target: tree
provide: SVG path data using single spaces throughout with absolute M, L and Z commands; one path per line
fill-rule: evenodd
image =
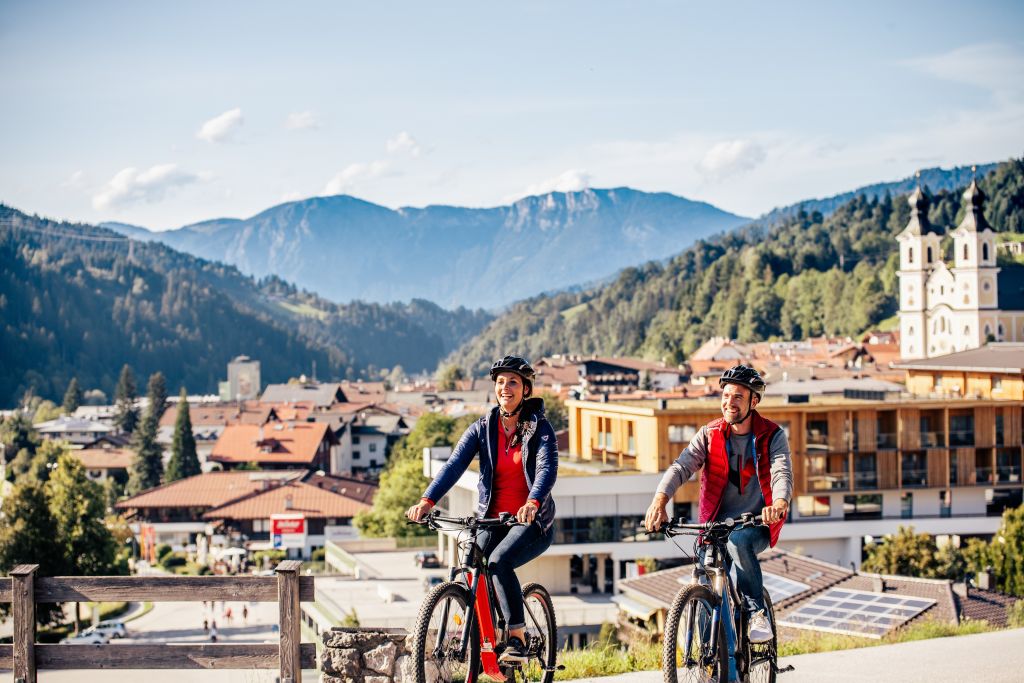
M 83 394 L 78 383 L 77 377 L 73 377 L 69 383 L 63 399 L 63 409 L 64 413 L 69 415 L 74 413 L 82 403 L 83 399 Z
M 126 492 L 131 496 L 154 487 L 160 484 L 163 473 L 162 450 L 156 440 L 157 422 L 147 416 L 136 431 L 133 438 L 133 447 L 135 454 L 131 465 Z
M 456 390 L 458 382 L 465 379 L 465 373 L 458 365 L 450 364 L 443 367 L 438 373 L 437 386 L 438 391 L 451 391 Z
M 568 413 L 564 401 L 557 395 L 548 392 L 544 392 L 538 395 L 545 401 L 545 413 L 548 420 L 554 430 L 559 431 L 568 428 Z
M 0 574 L 6 576 L 13 567 L 19 564 L 39 564 L 39 576 L 56 576 L 66 574 L 65 558 L 62 546 L 54 533 L 55 523 L 49 505 L 44 485 L 39 481 L 27 480 L 15 485 L 9 494 L 0 505 L 0 514 L 5 522 L 0 525 Z M 38 623 L 45 625 L 57 623 L 64 617 L 61 605 L 52 603 L 36 603 L 36 616 Z M 10 603 L 0 603 L 0 615 L 9 615 Z
M 31 458 L 40 442 L 40 437 L 33 427 L 31 420 L 24 413 L 18 412 L 0 422 L 0 442 L 5 446 L 5 452 L 9 458 L 15 457 L 23 450 L 28 451 Z
M 181 391 L 174 431 L 172 439 L 171 455 L 164 480 L 168 482 L 200 474 L 200 465 L 196 451 L 196 444 L 192 429 L 186 391 L 183 387 Z
M 437 413 L 427 413 L 420 418 L 411 432 L 396 444 L 380 482 L 380 487 L 375 497 L 372 510 L 359 513 L 355 519 L 355 524 L 361 535 L 369 537 L 399 537 L 425 535 L 431 533 L 423 527 L 405 524 L 404 512 L 419 500 L 429 481 L 423 474 L 422 454 L 425 447 L 454 446 L 468 425 L 477 418 L 469 416 L 456 420 Z
M 912 527 L 900 527 L 895 535 L 886 537 L 879 543 L 871 543 L 866 548 L 867 557 L 862 566 L 865 571 L 880 573 L 915 577 L 930 578 L 935 576 L 938 568 L 936 557 L 937 548 L 933 537 L 927 534 L 917 534 Z
M 115 402 L 116 408 L 114 420 L 114 424 L 122 431 L 129 434 L 133 433 L 138 425 L 139 417 L 136 405 L 137 391 L 135 380 L 131 369 L 126 363 L 122 368 L 115 394 Z
M 32 419 L 34 425 L 56 419 L 61 416 L 63 410 L 50 400 L 42 400 L 37 406 Z
M 69 453 L 64 453 L 58 459 L 56 467 L 45 485 L 50 513 L 54 521 L 54 531 L 62 546 L 66 560 L 66 570 L 75 575 L 91 575 L 110 574 L 115 568 L 114 562 L 116 550 L 114 538 L 105 523 L 106 507 L 104 492 L 98 484 L 88 479 L 81 461 Z
M 164 375 L 158 371 L 150 376 L 148 383 L 147 392 L 148 401 L 147 414 L 158 422 L 166 410 L 167 406 L 167 399 L 168 395 Z
M 1008 509 L 1004 511 L 1001 524 L 991 543 L 985 544 L 979 541 L 973 544 L 969 543 L 966 553 L 970 569 L 976 573 L 991 567 L 994 572 L 998 590 L 1024 598 L 1024 504 L 1014 509 Z

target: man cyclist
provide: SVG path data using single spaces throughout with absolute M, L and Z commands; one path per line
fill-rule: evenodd
M 746 527 L 735 531 L 729 537 L 728 552 L 736 573 L 736 587 L 749 614 L 749 639 L 753 644 L 770 641 L 772 635 L 763 595 L 763 577 L 756 555 L 769 546 L 775 546 L 789 510 L 793 487 L 790 451 L 786 434 L 778 425 L 764 418 L 755 409 L 765 392 L 765 382 L 757 371 L 747 365 L 738 365 L 726 371 L 720 379 L 722 417 L 702 427 L 665 473 L 645 517 L 645 526 L 650 531 L 657 530 L 668 518 L 666 507 L 678 488 L 702 467 L 699 503 L 699 522 L 720 521 L 747 513 L 759 515 L 767 526 Z M 732 659 L 732 629 L 730 629 L 730 675 L 734 675 Z

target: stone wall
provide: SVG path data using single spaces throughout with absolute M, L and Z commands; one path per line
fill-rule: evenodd
M 414 675 L 405 629 L 370 629 L 337 627 L 322 633 L 323 650 L 321 654 L 321 683 L 413 683 Z

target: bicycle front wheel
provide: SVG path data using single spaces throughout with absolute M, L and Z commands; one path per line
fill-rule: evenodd
M 413 630 L 412 654 L 417 683 L 476 683 L 479 671 L 480 653 L 479 633 L 476 620 L 469 617 L 473 607 L 470 593 L 464 586 L 451 582 L 446 582 L 438 585 L 429 592 L 422 605 Z M 467 629 L 471 629 L 467 643 L 465 638 Z
M 776 683 L 776 673 L 775 669 L 777 658 L 777 631 L 773 606 L 769 593 L 765 588 L 763 593 L 766 607 L 766 613 L 771 627 L 772 635 L 768 642 L 761 644 L 752 644 L 747 638 L 743 638 L 747 646 L 748 678 L 749 683 Z
M 539 584 L 531 583 L 524 588 L 523 593 L 525 618 L 526 642 L 531 657 L 523 664 L 523 676 L 525 681 L 541 681 L 541 683 L 549 683 L 553 682 L 557 647 L 557 630 L 552 600 L 547 590 Z
M 662 670 L 664 683 L 725 683 L 728 679 L 728 648 L 724 623 L 719 619 L 717 625 L 717 645 L 712 647 L 712 627 L 714 610 L 719 606 L 720 600 L 708 587 L 701 585 L 691 585 L 682 589 L 675 598 L 666 618 L 663 648 Z

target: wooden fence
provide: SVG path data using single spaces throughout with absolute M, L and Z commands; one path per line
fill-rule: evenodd
M 301 683 L 301 669 L 316 669 L 315 644 L 301 644 L 300 602 L 314 601 L 314 577 L 300 575 L 301 562 L 284 560 L 276 567 L 276 577 L 175 576 L 36 577 L 37 565 L 18 565 L 11 571 L 9 580 L 0 579 L 0 603 L 12 603 L 14 633 L 12 645 L 0 645 L 0 669 L 14 669 L 14 683 L 37 683 L 37 670 L 124 669 L 279 669 L 281 683 Z M 179 602 L 232 601 L 279 602 L 280 644 L 140 644 L 76 645 L 36 643 L 36 603 L 126 601 Z

